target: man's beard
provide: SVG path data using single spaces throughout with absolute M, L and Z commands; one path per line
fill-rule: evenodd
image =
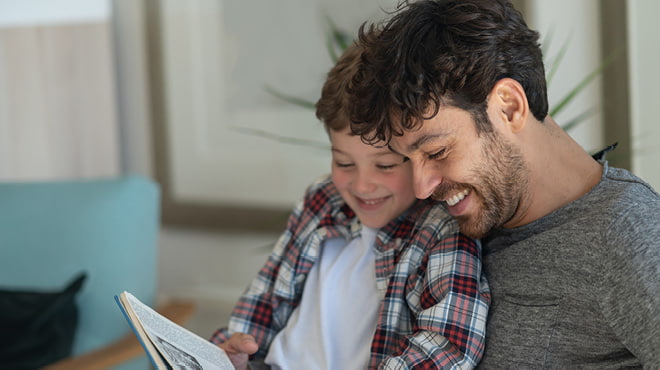
M 495 131 L 491 133 L 484 133 L 485 139 L 482 149 L 482 157 L 485 162 L 477 164 L 469 170 L 468 183 L 452 184 L 442 183 L 434 192 L 433 197 L 437 199 L 445 199 L 448 193 L 469 188 L 472 201 L 481 203 L 477 214 L 456 216 L 461 232 L 466 235 L 473 238 L 482 238 L 492 230 L 503 225 L 512 218 L 518 209 L 520 200 L 525 198 L 528 179 L 528 171 L 520 151 Z

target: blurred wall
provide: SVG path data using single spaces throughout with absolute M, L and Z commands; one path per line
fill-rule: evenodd
M 557 69 L 548 81 L 548 96 L 551 110 L 586 76 L 599 66 L 602 60 L 600 46 L 600 31 L 599 0 L 584 0 L 580 1 L 564 0 L 547 1 L 539 0 L 528 0 L 526 4 L 528 25 L 540 32 L 547 74 L 551 72 L 554 61 L 561 56 L 562 48 L 566 48 Z M 606 145 L 604 141 L 602 116 L 601 77 L 591 83 L 566 106 L 567 107 L 553 117 L 561 126 L 591 108 L 595 112 L 568 132 L 584 149 L 590 152 L 599 150 Z
M 43 0 L 0 0 L 0 180 L 34 180 L 108 176 L 116 175 L 120 172 L 118 133 L 118 122 L 116 118 L 115 79 L 108 0 L 59 0 L 55 2 Z
M 145 0 L 110 0 L 112 15 L 113 45 L 115 52 L 117 100 L 117 113 L 120 124 L 120 144 L 122 156 L 121 161 L 122 171 L 140 173 L 154 178 L 153 139 L 152 118 L 150 112 L 151 101 L 149 97 L 148 84 L 147 46 L 146 42 L 145 5 Z
M 651 184 L 656 190 L 660 190 L 660 126 L 658 114 L 655 110 L 660 103 L 660 70 L 660 35 L 657 17 L 660 12 L 660 2 L 653 0 L 628 0 L 628 23 L 630 79 L 630 100 L 632 129 L 631 134 L 633 145 L 633 171 Z

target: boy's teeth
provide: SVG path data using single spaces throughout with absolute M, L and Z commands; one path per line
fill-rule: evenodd
M 449 206 L 453 206 L 457 204 L 459 202 L 464 199 L 468 192 L 469 191 L 465 190 L 447 199 L 446 202 Z
M 373 205 L 378 203 L 383 199 L 381 198 L 377 199 L 369 199 L 371 200 L 362 199 L 362 201 L 368 205 Z

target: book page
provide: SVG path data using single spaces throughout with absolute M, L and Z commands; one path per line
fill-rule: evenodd
M 151 341 L 159 350 L 164 358 L 171 364 L 174 369 L 211 370 L 233 370 L 234 368 L 225 352 L 214 344 L 206 340 L 162 316 L 128 292 L 124 292 L 121 296 L 122 300 L 133 310 Z
M 130 305 L 127 300 L 126 291 L 118 296 L 115 296 L 115 299 L 128 322 L 141 344 L 144 348 L 149 358 L 156 369 L 167 369 L 167 365 L 157 349 L 154 346 L 131 306 Z

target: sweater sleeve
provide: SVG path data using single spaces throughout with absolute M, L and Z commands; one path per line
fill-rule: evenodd
M 630 352 L 634 354 L 646 368 L 660 363 L 660 313 L 660 201 L 656 198 L 633 204 L 616 218 L 609 227 L 604 240 L 608 244 L 607 255 L 602 256 L 604 279 L 599 287 L 601 300 L 601 310 L 614 331 Z

